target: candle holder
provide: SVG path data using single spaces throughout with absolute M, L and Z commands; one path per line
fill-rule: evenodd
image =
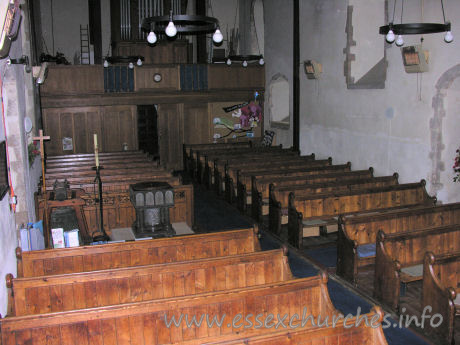
M 104 241 L 108 241 L 109 237 L 105 231 L 104 227 L 103 216 L 103 204 L 102 185 L 102 181 L 100 176 L 100 172 L 103 168 L 103 166 L 98 165 L 92 168 L 96 172 L 96 176 L 94 182 L 95 183 L 97 182 L 98 186 L 98 190 L 99 196 L 98 200 L 99 204 L 99 212 L 100 224 L 100 228 L 94 232 L 93 231 L 92 237 L 94 242 Z M 96 215 L 97 217 L 97 212 Z

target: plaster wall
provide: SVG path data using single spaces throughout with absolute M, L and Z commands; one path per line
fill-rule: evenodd
M 423 179 L 427 179 L 427 190 L 430 190 L 432 162 L 429 154 L 433 145 L 430 128 L 434 110 L 432 104 L 436 83 L 443 73 L 460 62 L 460 38 L 449 44 L 445 44 L 442 33 L 425 35 L 423 46 L 430 53 L 429 72 L 421 74 L 407 74 L 404 70 L 400 49 L 393 44 L 386 49 L 388 65 L 385 89 L 349 90 L 346 85 L 344 74 L 344 49 L 346 45 L 347 2 L 336 0 L 306 0 L 300 2 L 300 34 L 301 60 L 313 59 L 323 64 L 323 72 L 319 80 L 309 80 L 301 72 L 300 111 L 300 138 L 302 155 L 314 152 L 318 158 L 332 157 L 335 164 L 351 161 L 353 169 L 363 169 L 374 166 L 376 175 L 387 175 L 397 171 L 400 176 L 400 183 L 413 182 Z M 265 4 L 267 17 L 281 16 L 284 21 L 266 27 L 266 36 L 270 38 L 265 45 L 267 80 L 277 72 L 288 73 L 290 79 L 292 53 L 291 36 L 292 18 L 291 11 L 286 9 L 285 13 L 277 1 L 269 0 Z M 446 129 L 449 123 L 458 123 L 458 98 L 448 99 L 449 110 L 443 123 L 442 136 L 443 143 L 453 141 L 452 147 L 460 145 L 458 138 L 458 126 Z M 444 151 L 445 183 L 437 196 L 443 202 L 459 200 L 458 186 L 451 182 L 453 155 Z M 453 20 L 453 34 L 455 38 L 460 37 L 460 26 L 455 25 L 455 18 L 460 18 L 460 3 L 454 0 L 445 0 L 446 17 Z M 442 22 L 442 15 L 439 2 L 425 2 L 423 21 Z M 420 2 L 405 2 L 404 22 L 420 22 L 421 18 Z M 420 35 L 404 37 L 407 46 L 420 43 Z
M 80 24 L 85 26 L 89 24 L 88 9 L 88 0 L 40 0 L 40 6 L 42 31 L 43 39 L 47 47 L 43 47 L 45 53 L 47 48 L 49 54 L 55 55 L 57 51 L 64 54 L 67 60 L 73 64 L 75 59 L 80 60 Z M 107 50 L 107 46 L 103 47 L 103 55 Z M 102 2 L 103 10 L 106 4 L 106 0 Z M 107 25 L 104 29 L 105 37 L 107 37 L 107 32 L 105 32 Z M 107 30 L 111 30 L 109 24 Z M 103 39 L 106 45 L 106 38 Z M 53 42 L 53 33 L 54 35 L 54 45 Z
M 293 99 L 292 86 L 292 61 L 293 41 L 292 37 L 293 27 L 293 0 L 284 1 L 268 0 L 264 2 L 264 15 L 265 23 L 264 36 L 266 37 L 264 48 L 266 90 L 270 90 L 270 81 L 278 75 L 284 76 L 288 81 L 290 85 L 289 112 L 289 120 L 290 124 L 289 128 L 282 127 L 278 127 L 270 121 L 270 113 L 269 100 L 270 94 L 266 92 L 265 97 L 265 129 L 273 130 L 276 134 L 274 140 L 277 145 L 281 144 L 285 147 L 291 147 L 293 138 L 292 133 L 292 110 Z
M 29 168 L 27 151 L 28 137 L 24 130 L 24 116 L 29 115 L 33 119 L 35 112 L 35 104 L 33 88 L 32 73 L 27 73 L 23 65 L 7 65 L 6 59 L 0 59 L 0 70 L 2 78 L 2 91 L 6 132 L 2 120 L 0 132 L 0 141 L 8 139 L 8 150 L 10 162 L 11 180 L 17 200 L 16 214 L 10 210 L 8 193 L 0 202 L 0 277 L 5 277 L 9 272 L 16 276 L 16 266 L 15 249 L 18 245 L 17 236 L 17 230 L 19 226 L 35 219 L 33 194 L 37 185 L 40 174 L 41 175 L 39 159 L 37 159 L 33 167 Z M 30 35 L 27 29 L 27 14 L 24 12 L 19 36 L 12 44 L 9 54 L 12 57 L 18 57 L 24 54 L 30 55 Z M 0 314 L 5 315 L 7 308 L 7 293 L 5 284 L 0 284 Z
M 208 15 L 213 16 L 219 20 L 220 29 L 224 37 L 224 41 L 219 45 L 213 44 L 214 49 L 225 49 L 227 55 L 229 50 L 228 41 L 231 37 L 231 30 L 235 28 L 237 31 L 239 27 L 239 21 L 238 0 L 209 0 L 210 6 L 208 9 Z

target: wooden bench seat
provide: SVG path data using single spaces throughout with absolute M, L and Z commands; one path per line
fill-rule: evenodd
M 288 321 L 296 314 L 300 319 L 305 312 L 304 308 L 317 319 L 320 314 L 322 318 L 339 314 L 330 301 L 326 284 L 327 280 L 325 276 L 313 277 L 220 292 L 215 292 L 183 297 L 179 297 L 70 311 L 36 315 L 8 317 L 1 320 L 1 334 L 4 345 L 30 343 L 41 345 L 51 339 L 62 344 L 86 344 L 101 343 L 114 344 L 118 343 L 131 344 L 147 343 L 152 344 L 188 344 L 246 342 L 251 337 L 266 336 L 273 332 L 279 334 L 276 328 L 257 327 L 257 314 L 264 320 L 270 315 L 274 316 L 272 320 L 275 325 L 285 314 Z M 199 326 L 188 328 L 182 319 L 178 326 L 172 324 L 168 327 L 166 321 L 171 322 L 173 315 L 178 323 L 180 316 L 199 319 L 206 314 L 224 321 L 221 326 L 210 327 L 205 321 Z M 301 325 L 301 319 L 292 323 L 300 326 L 294 332 L 318 329 L 309 322 Z M 339 333 L 343 332 L 345 327 L 339 327 Z M 350 329 L 349 338 L 353 335 L 353 329 Z M 334 332 L 334 328 L 330 327 L 328 332 Z M 238 323 L 248 327 L 237 327 Z M 371 319 L 374 314 L 366 314 Z
M 433 334 L 441 341 L 446 344 L 453 344 L 456 331 L 458 332 L 458 325 L 456 325 L 455 318 L 460 316 L 460 303 L 459 299 L 460 293 L 460 251 L 443 254 L 435 254 L 432 252 L 427 252 L 424 259 L 422 301 L 422 307 L 431 306 L 432 309 L 431 314 L 441 314 L 443 321 L 438 327 L 432 327 L 427 323 L 427 331 Z
M 183 151 L 184 169 L 188 172 L 190 176 L 194 176 L 194 172 L 196 171 L 196 152 L 202 150 L 231 149 L 238 148 L 245 149 L 252 147 L 253 145 L 252 141 L 248 140 L 249 141 L 244 141 L 228 143 L 220 143 L 198 144 L 183 144 Z
M 134 162 L 149 162 L 152 164 L 158 165 L 158 161 L 153 161 L 152 158 L 146 155 L 137 155 L 133 156 L 125 155 L 123 156 L 99 157 L 99 161 L 101 165 L 104 164 L 104 165 L 119 164 L 126 162 L 128 160 Z M 50 168 L 86 166 L 94 166 L 95 162 L 94 154 L 93 157 L 75 159 L 55 160 L 46 160 L 46 167 Z
M 331 220 L 336 222 L 339 215 L 375 211 L 384 211 L 390 209 L 415 206 L 432 202 L 432 198 L 427 193 L 425 187 L 425 181 L 418 183 L 413 183 L 382 187 L 363 189 L 356 191 L 345 191 L 330 193 L 324 193 L 307 196 L 296 197 L 294 193 L 289 193 L 288 220 L 288 237 L 289 243 L 296 247 L 301 248 L 303 244 L 303 220 L 315 220 L 319 219 L 327 221 Z
M 268 178 L 257 178 L 252 175 L 251 188 L 250 193 L 246 193 L 247 197 L 247 203 L 245 207 L 250 203 L 252 211 L 251 214 L 254 219 L 258 221 L 262 221 L 262 216 L 265 216 L 269 214 L 268 205 L 269 207 L 269 185 L 272 184 L 275 186 L 291 186 L 300 185 L 306 183 L 323 183 L 345 180 L 373 178 L 373 168 L 369 168 L 368 170 L 361 170 L 346 172 L 335 172 L 316 175 L 306 174 L 302 176 L 287 176 L 279 177 L 275 176 Z M 247 189 L 243 186 L 242 193 Z
M 289 149 L 284 149 L 280 146 L 264 147 L 252 147 L 248 149 L 247 148 L 215 150 L 207 151 L 197 151 L 195 155 L 194 163 L 195 170 L 194 175 L 198 180 L 198 182 L 202 182 L 201 178 L 203 177 L 205 170 L 206 159 L 214 160 L 216 158 L 244 157 L 257 156 L 264 154 L 280 153 L 287 152 L 294 152 Z
M 383 212 L 378 214 L 341 216 L 339 220 L 339 225 L 337 255 L 337 274 L 355 285 L 359 271 L 359 268 L 370 264 L 374 264 L 375 256 L 375 245 L 378 231 L 381 230 L 388 234 L 403 231 L 420 229 L 435 226 L 440 226 L 460 223 L 460 203 L 455 203 L 435 206 L 436 199 L 432 198 L 432 202 L 427 205 L 416 207 L 406 210 L 400 210 L 388 212 Z M 373 246 L 373 251 L 366 257 L 359 257 L 359 249 L 365 246 Z
M 151 164 L 146 164 L 142 166 L 135 166 L 129 167 L 129 166 L 114 168 L 104 168 L 100 170 L 100 174 L 101 178 L 107 177 L 118 176 L 126 176 L 140 174 L 149 174 L 161 176 L 171 176 L 170 172 L 166 171 L 161 167 L 156 167 Z M 90 177 L 94 179 L 95 173 L 94 169 L 82 169 L 80 170 L 69 170 L 50 172 L 46 172 L 46 179 L 52 180 L 57 179 L 66 179 L 77 178 Z
M 251 190 L 251 184 L 252 176 L 260 176 L 267 173 L 271 173 L 273 170 L 273 163 L 265 165 L 241 168 L 236 168 L 228 167 L 225 172 L 225 190 L 227 201 L 233 203 L 238 195 L 238 190 L 242 191 L 240 195 L 244 199 L 245 195 L 244 191 Z M 325 168 L 332 167 L 332 159 L 318 160 L 307 159 L 303 161 L 297 160 L 277 163 L 277 170 L 284 168 L 285 173 L 294 171 L 320 170 Z
M 214 166 L 215 161 L 221 161 L 225 165 L 228 161 L 231 163 L 238 163 L 242 164 L 245 162 L 252 162 L 255 160 L 260 160 L 262 156 L 279 157 L 287 156 L 292 157 L 298 157 L 299 153 L 290 149 L 284 149 L 280 146 L 275 147 L 258 147 L 245 151 L 229 151 L 227 150 L 215 152 L 216 151 L 208 152 L 197 152 L 197 176 L 200 180 L 198 181 L 206 184 L 208 178 L 209 180 L 212 175 L 210 171 Z
M 220 178 L 225 175 L 225 167 L 240 167 L 266 163 L 267 162 L 272 162 L 276 160 L 277 162 L 300 159 L 301 160 L 314 160 L 314 155 L 306 156 L 299 156 L 298 152 L 290 150 L 285 151 L 280 151 L 266 152 L 259 154 L 254 154 L 247 156 L 239 157 L 241 156 L 217 156 L 205 157 L 203 179 L 203 183 L 209 188 L 215 188 L 216 176 Z
M 410 231 L 403 231 L 391 234 L 386 234 L 382 231 L 378 232 L 376 247 L 374 288 L 374 297 L 398 312 L 400 308 L 400 290 L 401 284 L 423 279 L 422 270 L 414 270 L 413 274 L 407 274 L 411 272 L 402 273 L 402 268 L 413 267 L 423 264 L 424 257 L 426 252 L 432 251 L 438 254 L 445 254 L 460 251 L 460 222 L 459 224 L 436 227 L 431 227 Z
M 18 263 L 18 277 L 31 277 L 100 270 L 105 269 L 192 260 L 205 258 L 248 253 L 260 250 L 257 234 L 257 228 L 214 233 L 148 240 L 68 248 L 22 252 L 19 247 L 16 252 Z
M 145 161 L 141 161 L 137 162 L 124 160 L 122 163 L 106 164 L 103 165 L 103 170 L 108 171 L 108 170 L 125 169 L 133 169 L 147 167 L 155 167 L 159 168 L 158 164 L 154 162 Z M 69 167 L 65 166 L 61 167 L 56 167 L 46 168 L 46 173 L 51 174 L 63 172 L 72 172 L 92 170 L 93 166 L 94 166 L 94 162 L 86 165 L 77 165 Z
M 94 153 L 82 153 L 78 154 L 58 155 L 48 155 L 46 159 L 50 161 L 78 159 L 82 159 L 89 158 L 94 160 Z M 104 152 L 100 152 L 99 155 L 100 158 L 116 157 L 123 156 L 129 156 L 131 157 L 135 155 L 148 156 L 148 154 L 140 150 L 128 150 L 126 151 Z
M 227 290 L 284 281 L 293 279 L 287 259 L 287 248 L 268 251 L 263 251 L 239 255 L 202 259 L 182 262 L 122 268 L 60 275 L 14 279 L 11 275 L 7 278 L 7 285 L 10 290 L 10 305 L 14 307 L 11 316 L 19 316 L 88 308 L 173 297 L 186 296 L 202 293 Z
M 390 176 L 374 177 L 366 179 L 345 180 L 321 183 L 307 183 L 300 185 L 289 186 L 281 185 L 275 187 L 273 184 L 269 186 L 269 231 L 280 236 L 282 224 L 288 224 L 288 217 L 287 217 L 289 201 L 289 194 L 294 193 L 297 198 L 304 196 L 309 196 L 313 194 L 323 193 L 334 193 L 342 191 L 346 191 L 350 192 L 357 191 L 364 189 L 389 186 L 393 186 L 398 184 L 398 174 Z M 310 225 L 313 236 L 319 236 L 319 229 L 328 225 L 325 221 L 318 223 L 318 219 L 315 224 L 303 224 Z M 334 230 L 327 232 L 337 231 L 337 223 L 335 222 Z M 304 232 L 304 237 L 307 237 Z
M 351 164 L 349 161 L 347 164 L 333 165 L 329 165 L 329 164 L 317 166 L 288 168 L 285 169 L 278 167 L 269 170 L 259 171 L 246 171 L 238 173 L 247 180 L 251 181 L 251 184 L 253 179 L 260 179 L 283 178 L 283 177 L 304 179 L 310 176 L 328 174 L 330 173 L 351 172 Z M 239 188 L 242 190 L 242 196 L 252 189 L 252 185 L 245 184 L 240 184 Z

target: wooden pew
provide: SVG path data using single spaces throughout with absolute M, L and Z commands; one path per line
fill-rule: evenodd
M 283 169 L 278 168 L 273 170 L 251 171 L 237 172 L 237 185 L 238 193 L 241 197 L 237 199 L 243 209 L 247 209 L 248 191 L 252 190 L 252 180 L 264 179 L 269 180 L 273 178 L 280 179 L 286 178 L 287 179 L 303 179 L 330 173 L 335 173 L 350 172 L 351 168 L 351 163 L 336 165 L 331 165 L 327 163 L 332 161 L 330 159 L 326 160 L 320 160 L 313 164 L 313 166 L 307 167 L 294 167 Z M 227 183 L 233 186 L 233 179 L 229 178 Z M 245 183 L 239 183 L 240 178 Z
M 123 162 L 110 164 L 103 164 L 103 170 L 108 171 L 108 170 L 123 169 L 134 169 L 146 167 L 154 167 L 160 169 L 159 165 L 153 162 L 145 161 L 138 161 L 138 162 L 124 159 Z M 72 172 L 81 171 L 92 170 L 93 166 L 94 166 L 94 162 L 86 165 L 62 166 L 56 167 L 46 168 L 46 174 L 53 174 L 63 172 Z
M 234 151 L 228 150 L 223 150 L 207 152 L 207 151 L 197 153 L 196 163 L 197 165 L 196 177 L 200 183 L 205 183 L 207 178 L 210 176 L 209 166 L 208 162 L 212 162 L 217 159 L 225 162 L 228 160 L 235 162 L 253 161 L 253 159 L 259 159 L 264 156 L 284 156 L 299 157 L 299 153 L 290 149 L 283 149 L 280 145 L 275 147 L 255 147 L 248 150 L 238 150 Z
M 337 245 L 337 274 L 355 285 L 360 268 L 367 265 L 374 264 L 375 256 L 375 245 L 378 231 L 381 230 L 388 234 L 409 230 L 415 230 L 429 227 L 451 225 L 460 223 L 460 203 L 447 204 L 435 206 L 436 198 L 430 198 L 429 204 L 405 210 L 395 210 L 387 212 L 375 213 L 359 215 L 341 216 L 339 218 L 338 247 Z
M 314 160 L 314 155 L 306 156 L 299 156 L 299 152 L 288 149 L 290 150 L 283 150 L 271 151 L 260 153 L 253 153 L 242 156 L 227 155 L 229 156 L 220 155 L 205 156 L 203 165 L 204 167 L 204 171 L 202 181 L 208 188 L 212 188 L 215 183 L 215 177 L 218 173 L 221 177 L 224 175 L 226 166 L 247 166 L 252 164 L 261 163 L 269 161 L 288 160 L 305 159 Z
M 268 147 L 247 147 L 227 148 L 223 148 L 191 151 L 192 157 L 191 163 L 193 169 L 192 174 L 197 180 L 202 177 L 204 170 L 205 156 L 212 155 L 218 156 L 223 155 L 232 155 L 236 156 L 258 152 L 262 152 L 281 151 L 282 149 L 281 144 L 280 146 Z M 202 182 L 199 179 L 198 182 Z
M 271 321 L 275 324 L 285 316 L 289 321 L 296 314 L 299 319 L 305 312 L 304 308 L 308 308 L 307 312 L 317 319 L 320 314 L 322 318 L 339 314 L 330 301 L 326 284 L 326 276 L 313 277 L 220 292 L 215 292 L 183 297 L 179 297 L 78 310 L 36 315 L 8 317 L 1 320 L 1 334 L 4 345 L 30 343 L 39 345 L 44 344 L 50 339 L 61 344 L 90 344 L 103 342 L 109 344 L 137 344 L 141 343 L 158 344 L 172 343 L 177 344 L 223 343 L 228 344 L 233 342 L 246 343 L 252 337 L 267 337 L 272 331 L 276 337 L 280 332 L 273 328 L 257 326 L 256 316 L 260 314 L 263 323 Z M 199 319 L 206 314 L 224 321 L 221 325 L 212 327 L 204 322 L 199 326 L 187 327 L 180 315 Z M 301 326 L 301 320 L 294 320 L 293 325 L 299 325 L 295 332 L 301 331 L 310 333 L 318 329 L 309 322 Z M 352 339 L 353 329 L 349 328 L 349 332 L 343 340 Z M 181 320 L 178 326 L 166 323 L 172 321 L 173 315 L 177 323 Z M 339 334 L 343 334 L 345 327 L 339 327 Z M 328 328 L 329 334 L 334 332 L 334 328 Z M 375 314 L 367 314 L 367 318 L 372 318 Z M 380 333 L 378 340 L 383 341 Z M 382 319 L 380 314 L 376 319 Z M 242 328 L 239 324 L 247 326 Z
M 101 159 L 109 157 L 120 157 L 127 156 L 131 157 L 135 155 L 144 156 L 148 156 L 148 154 L 142 151 L 138 150 L 129 150 L 127 151 L 105 152 L 99 152 L 99 156 Z M 79 154 L 57 155 L 47 155 L 46 160 L 52 161 L 56 160 L 77 159 L 84 159 L 89 158 L 94 160 L 94 153 L 88 153 L 84 154 Z
M 174 297 L 187 296 L 203 293 L 228 290 L 285 281 L 293 279 L 289 266 L 287 256 L 287 248 L 268 251 L 262 251 L 245 254 L 172 263 L 122 268 L 80 273 L 14 279 L 11 274 L 7 279 L 7 285 L 10 290 L 11 299 L 9 305 L 13 305 L 13 312 L 10 316 L 19 316 L 89 308 Z
M 16 251 L 18 263 L 18 277 L 31 277 L 100 270 L 105 269 L 192 260 L 204 258 L 249 253 L 260 250 L 260 246 L 257 237 L 258 229 L 254 228 L 214 233 L 148 240 L 90 246 L 22 252 L 18 247 Z
M 246 205 L 251 204 L 252 213 L 251 214 L 255 220 L 261 222 L 263 216 L 268 215 L 269 193 L 269 185 L 272 184 L 275 186 L 293 186 L 303 184 L 308 182 L 312 183 L 331 182 L 345 180 L 373 178 L 373 169 L 372 167 L 367 170 L 361 170 L 346 172 L 337 172 L 314 175 L 307 174 L 303 176 L 296 176 L 292 177 L 288 176 L 279 177 L 261 178 L 252 177 L 251 188 L 251 192 L 248 196 Z M 244 193 L 246 188 L 244 185 L 241 193 Z
M 428 306 L 432 307 L 431 314 L 441 314 L 443 322 L 437 327 L 431 327 L 430 323 L 426 323 L 428 332 L 434 335 L 444 344 L 454 344 L 455 328 L 459 329 L 456 327 L 455 318 L 460 316 L 460 305 L 459 301 L 460 291 L 460 251 L 444 254 L 435 254 L 432 252 L 427 252 L 424 259 L 423 278 L 422 307 Z
M 194 152 L 201 150 L 207 150 L 215 148 L 225 149 L 229 149 L 237 147 L 243 148 L 247 148 L 252 146 L 252 141 L 240 141 L 242 142 L 222 143 L 198 144 L 183 144 L 183 149 L 184 169 L 187 171 L 193 176 L 192 173 L 194 169 Z
M 317 194 L 344 192 L 350 192 L 359 191 L 365 189 L 390 186 L 394 186 L 398 184 L 398 173 L 391 176 L 374 177 L 367 179 L 360 179 L 348 180 L 320 183 L 308 183 L 292 186 L 281 185 L 276 187 L 272 184 L 269 187 L 269 231 L 280 236 L 282 224 L 288 224 L 288 217 L 287 217 L 290 193 L 294 193 L 297 198 Z M 320 225 L 310 227 L 315 236 L 319 236 Z M 327 229 L 327 232 L 332 232 L 337 230 L 336 224 L 332 230 Z M 304 230 L 304 238 L 305 236 L 305 228 Z
M 103 200 L 104 222 L 106 229 L 121 228 L 131 227 L 135 219 L 135 210 L 129 198 L 129 185 L 137 183 L 152 180 L 152 175 L 145 175 L 141 176 L 125 176 L 111 181 L 103 180 Z M 170 210 L 170 219 L 172 223 L 185 222 L 191 227 L 194 226 L 193 185 L 182 185 L 180 177 L 171 177 L 158 178 L 160 181 L 169 183 L 174 189 L 174 195 L 175 205 Z M 99 223 L 96 217 L 98 210 L 95 201 L 95 196 L 97 192 L 97 186 L 94 185 L 94 179 L 86 179 L 69 182 L 69 188 L 74 189 L 83 189 L 86 193 L 83 197 L 85 204 L 83 208 L 89 231 L 96 231 L 99 227 Z M 35 197 L 36 215 L 43 215 L 43 195 L 36 193 Z M 52 190 L 54 181 L 47 181 L 47 186 L 48 192 Z
M 378 232 L 376 247 L 375 272 L 374 285 L 374 297 L 398 312 L 400 309 L 400 297 L 401 283 L 408 283 L 423 279 L 423 261 L 426 252 L 432 251 L 438 254 L 448 254 L 460 251 L 460 224 L 437 227 L 431 227 L 410 231 L 405 231 L 392 234 L 386 234 L 382 231 Z
M 303 230 L 304 226 L 310 227 L 313 222 L 317 223 L 320 222 L 324 225 L 331 223 L 338 223 L 338 215 L 374 211 L 380 210 L 383 211 L 393 208 L 409 207 L 427 203 L 432 199 L 427 193 L 425 187 L 426 183 L 423 179 L 421 183 L 404 184 L 393 186 L 365 189 L 357 191 L 344 191 L 333 193 L 324 193 L 308 196 L 302 196 L 298 198 L 292 192 L 289 196 L 288 217 L 288 237 L 289 243 L 298 248 L 302 248 Z
M 124 176 L 140 174 L 150 174 L 160 176 L 171 176 L 170 172 L 166 171 L 161 167 L 156 167 L 150 164 L 145 164 L 141 166 L 126 166 L 112 167 L 104 168 L 100 170 L 100 174 L 101 178 L 107 177 L 118 176 Z M 94 179 L 95 175 L 95 171 L 91 169 L 78 169 L 74 170 L 67 170 L 51 172 L 45 172 L 46 180 L 66 179 L 77 178 L 90 177 Z
M 246 185 L 245 190 L 251 190 L 251 181 L 253 175 L 258 176 L 262 174 L 273 172 L 273 162 L 268 162 L 261 165 L 253 165 L 245 167 L 231 166 L 227 166 L 225 170 L 225 192 L 227 201 L 233 203 L 238 195 L 238 190 L 242 188 L 242 184 Z M 328 167 L 332 166 L 332 159 L 318 160 L 313 160 L 308 156 L 306 160 L 280 161 L 279 165 L 287 171 L 298 170 L 303 170 Z M 245 195 L 241 194 L 241 198 L 244 199 Z

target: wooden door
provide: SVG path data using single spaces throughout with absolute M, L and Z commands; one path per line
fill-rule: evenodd
M 189 144 L 195 144 L 210 143 L 212 142 L 213 126 L 211 126 L 212 122 L 209 110 L 208 103 L 202 103 L 198 104 L 184 104 L 184 143 Z
M 183 104 L 162 104 L 158 106 L 158 127 L 159 135 L 160 157 L 160 163 L 168 169 L 177 170 L 182 170 L 183 166 L 182 150 L 182 146 L 184 142 L 184 123 Z
M 107 152 L 122 151 L 125 147 L 128 150 L 138 150 L 137 127 L 137 110 L 136 106 L 130 105 L 124 105 L 122 106 L 104 106 L 102 112 L 102 152 Z
M 155 105 L 139 105 L 137 109 L 138 139 L 139 149 L 147 152 L 154 157 L 159 157 L 159 151 L 158 128 L 158 120 L 157 111 Z

